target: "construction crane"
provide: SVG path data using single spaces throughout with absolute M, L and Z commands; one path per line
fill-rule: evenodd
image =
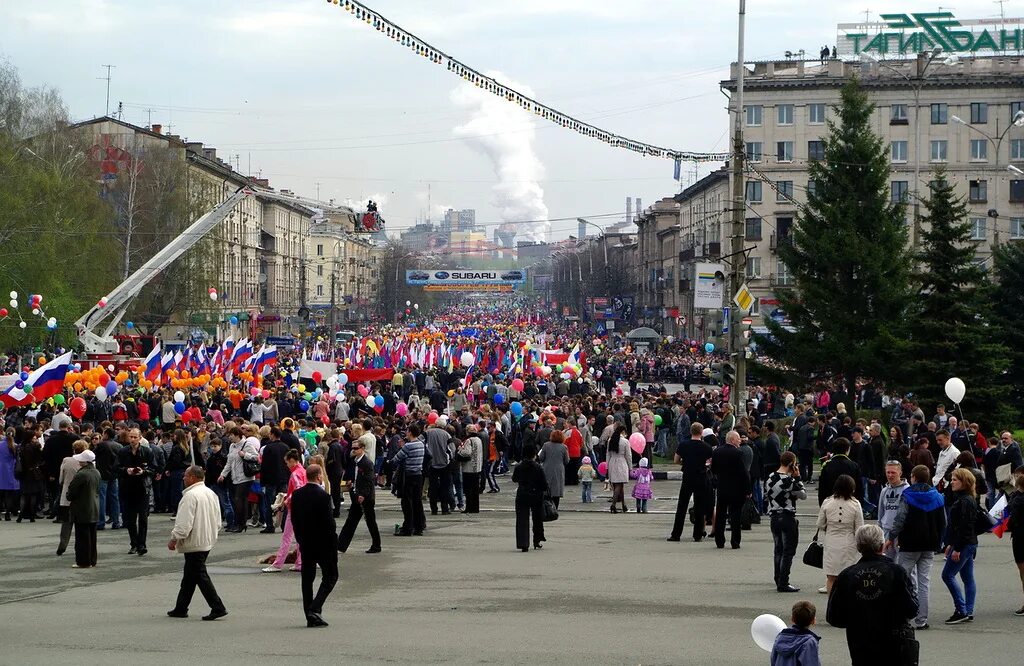
M 165 246 L 120 284 L 112 290 L 75 323 L 79 339 L 85 351 L 91 356 L 123 354 L 119 343 L 113 334 L 133 300 L 147 284 L 186 252 L 197 244 L 232 212 L 237 204 L 250 196 L 296 204 L 309 209 L 315 228 L 317 220 L 323 220 L 323 212 L 327 210 L 349 214 L 354 221 L 357 215 L 351 208 L 253 186 L 238 188 L 233 194 L 196 220 L 177 237 Z

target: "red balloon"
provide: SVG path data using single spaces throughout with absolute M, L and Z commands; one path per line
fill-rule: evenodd
M 330 421 L 329 417 L 327 415 L 323 415 L 322 417 L 321 415 L 321 422 L 325 425 L 329 425 Z
M 104 371 L 99 377 L 97 382 L 99 386 L 106 386 L 110 381 L 109 375 Z
M 432 412 L 428 415 L 427 419 L 428 423 L 432 425 L 436 422 L 439 416 L 436 412 Z
M 84 399 L 80 397 L 76 397 L 70 401 L 70 409 L 71 413 L 74 418 L 82 418 L 86 411 L 86 403 Z
M 4 317 L 8 316 L 9 312 L 6 308 L 0 308 L 0 317 Z
M 314 382 L 318 384 L 322 382 L 323 377 L 321 372 L 315 370 L 312 374 L 312 378 Z

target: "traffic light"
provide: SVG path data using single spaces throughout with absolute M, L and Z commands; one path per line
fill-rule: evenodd
M 715 362 L 710 365 L 712 383 L 722 385 L 724 377 L 723 374 L 723 363 L 719 362 Z
M 752 326 L 753 320 L 749 317 L 744 317 L 740 322 L 738 326 L 738 344 L 742 347 L 747 347 L 753 342 Z
M 734 386 L 736 379 L 736 370 L 735 365 L 731 362 L 727 361 L 722 363 L 722 385 Z

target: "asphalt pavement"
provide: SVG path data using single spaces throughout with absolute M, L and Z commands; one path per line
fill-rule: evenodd
M 170 619 L 164 614 L 173 606 L 183 558 L 165 549 L 172 521 L 166 516 L 151 515 L 148 555 L 130 556 L 125 531 L 101 531 L 97 569 L 72 570 L 73 555 L 54 556 L 59 527 L 46 520 L 31 524 L 0 523 L 0 664 L 163 664 L 185 661 L 222 664 L 306 663 L 377 664 L 768 664 L 768 656 L 751 641 L 750 624 L 759 613 L 774 613 L 787 620 L 792 602 L 806 598 L 818 605 L 823 664 L 848 664 L 844 633 L 824 623 L 826 597 L 815 591 L 824 582 L 820 571 L 795 563 L 792 582 L 804 590 L 798 594 L 777 594 L 772 583 L 771 537 L 766 522 L 745 533 L 741 550 L 717 550 L 710 541 L 667 543 L 678 482 L 656 481 L 649 514 L 611 514 L 599 484 L 595 504 L 581 505 L 576 487 L 568 487 L 558 522 L 548 524 L 544 550 L 523 553 L 514 548 L 513 484 L 503 476 L 501 493 L 484 496 L 480 515 L 429 516 L 425 536 L 405 538 L 389 536 L 401 516 L 391 495 L 380 494 L 378 516 L 384 537 L 382 554 L 364 555 L 370 539 L 361 526 L 348 553 L 340 558 L 341 580 L 323 611 L 330 628 L 307 630 L 301 610 L 299 573 L 261 574 L 257 558 L 276 549 L 281 535 L 223 534 L 209 559 L 212 577 L 231 614 L 215 623 L 198 620 L 207 610 L 198 592 L 187 620 Z M 979 596 L 974 624 L 946 627 L 941 624 L 953 607 L 940 578 L 941 558 L 932 572 L 932 630 L 920 633 L 923 664 L 1019 664 L 1023 619 L 1011 613 L 1021 605 L 1021 591 L 1008 540 L 985 536 L 977 560 Z M 813 531 L 812 517 L 801 517 L 801 554 Z

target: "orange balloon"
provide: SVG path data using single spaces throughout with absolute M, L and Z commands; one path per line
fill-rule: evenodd
M 83 388 L 83 385 L 79 382 L 75 382 L 73 386 L 75 392 L 81 392 Z
M 182 371 L 181 373 L 181 377 L 184 379 L 188 379 L 190 378 L 190 374 L 189 371 Z

